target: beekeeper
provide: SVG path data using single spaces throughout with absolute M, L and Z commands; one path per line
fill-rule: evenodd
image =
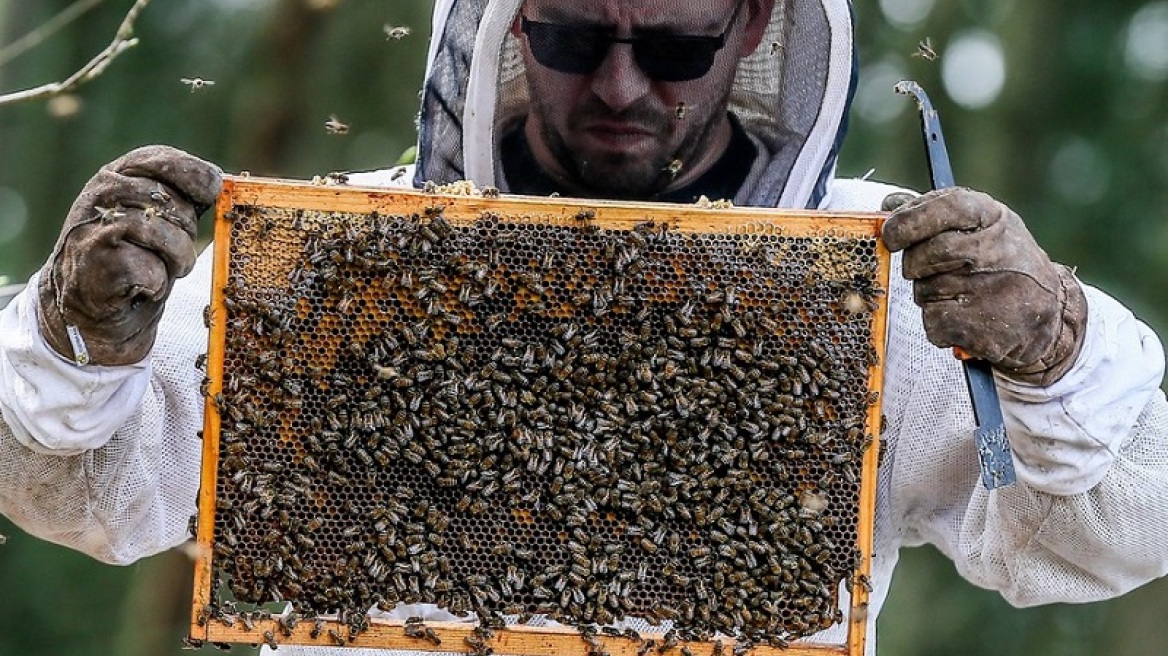
M 1112 598 L 1164 574 L 1168 560 L 1168 408 L 1160 388 L 1164 362 L 1160 340 L 1120 303 L 1076 279 L 1071 268 L 1051 262 L 1016 213 L 988 195 L 952 188 L 913 199 L 891 214 L 882 237 L 899 256 L 891 289 L 883 403 L 888 450 L 879 473 L 869 629 L 873 631 L 901 547 L 932 543 L 975 585 L 996 590 L 1016 606 Z M 749 206 L 877 211 L 895 187 L 834 177 L 856 72 L 851 7 L 840 0 L 438 0 L 421 109 L 418 163 L 411 172 L 388 170 L 350 176 L 351 185 L 466 180 L 519 193 L 691 202 L 703 195 Z M 217 167 L 173 148 L 153 146 L 133 151 L 102 168 L 81 191 L 44 266 L 0 316 L 0 511 L 31 533 L 114 564 L 131 562 L 184 542 L 198 484 L 203 400 L 196 360 L 208 344 L 202 314 L 211 293 L 210 252 L 195 253 L 196 219 L 215 200 L 222 179 Z M 994 366 L 1019 483 L 991 491 L 982 486 L 972 434 L 975 426 L 962 371 L 949 346 L 958 346 Z M 839 642 L 845 625 L 816 637 Z

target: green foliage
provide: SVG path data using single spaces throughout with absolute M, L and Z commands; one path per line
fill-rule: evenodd
M 1011 607 L 995 592 L 974 588 L 958 578 L 951 563 L 932 548 L 905 549 L 895 577 L 887 606 L 879 622 L 878 654 L 894 656 L 1103 656 L 1150 656 L 1162 654 L 1168 630 L 1159 618 L 1168 604 L 1168 580 L 1160 580 L 1114 600 L 1090 604 L 1060 604 L 1021 609 Z
M 406 149 L 399 157 L 395 164 L 398 165 L 410 165 L 415 163 L 417 158 L 417 148 L 415 144 Z

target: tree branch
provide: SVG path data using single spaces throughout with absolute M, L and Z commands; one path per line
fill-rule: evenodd
M 0 67 L 4 66 L 14 59 L 39 45 L 61 29 L 76 20 L 87 11 L 102 3 L 105 0 L 76 0 L 75 2 L 27 34 L 0 48 Z
M 64 81 L 50 83 L 24 90 L 12 92 L 0 95 L 0 106 L 50 97 L 67 93 L 102 74 L 108 65 L 114 61 L 121 53 L 137 44 L 138 40 L 133 34 L 134 23 L 142 10 L 149 4 L 150 0 L 136 0 L 134 4 L 128 11 L 117 31 L 113 40 L 108 46 Z

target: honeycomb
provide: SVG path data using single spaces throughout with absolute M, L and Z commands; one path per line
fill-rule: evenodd
M 229 238 L 219 292 L 221 370 L 207 407 L 218 420 L 211 559 L 218 584 L 200 622 L 223 614 L 223 604 L 289 602 L 301 618 L 341 617 L 352 636 L 367 628 L 366 610 L 427 602 L 462 617 L 474 612 L 485 626 L 545 617 L 588 633 L 634 617 L 665 626 L 686 640 L 730 636 L 744 643 L 785 644 L 843 621 L 837 590 L 857 572 L 862 461 L 873 439 L 879 364 L 872 336 L 882 304 L 881 273 L 888 266 L 873 232 L 792 229 L 759 222 L 722 231 L 684 229 L 653 216 L 629 225 L 605 225 L 590 208 L 560 220 L 491 211 L 450 214 L 439 195 L 417 210 L 355 212 L 237 203 L 220 212 Z

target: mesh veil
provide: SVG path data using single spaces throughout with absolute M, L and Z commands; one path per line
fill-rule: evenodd
M 838 141 L 842 134 L 851 86 L 853 60 L 850 9 L 847 3 L 798 0 L 777 0 L 760 47 L 739 62 L 729 107 L 761 150 L 753 175 L 734 201 L 742 205 L 816 207 L 822 203 L 827 182 L 834 170 Z M 529 99 L 519 42 L 510 28 L 524 0 L 453 0 L 435 14 L 445 13 L 442 30 L 437 32 L 421 109 L 420 157 L 415 184 L 431 181 L 443 183 L 469 178 L 481 186 L 507 187 L 499 169 L 498 144 L 506 129 L 526 114 Z

